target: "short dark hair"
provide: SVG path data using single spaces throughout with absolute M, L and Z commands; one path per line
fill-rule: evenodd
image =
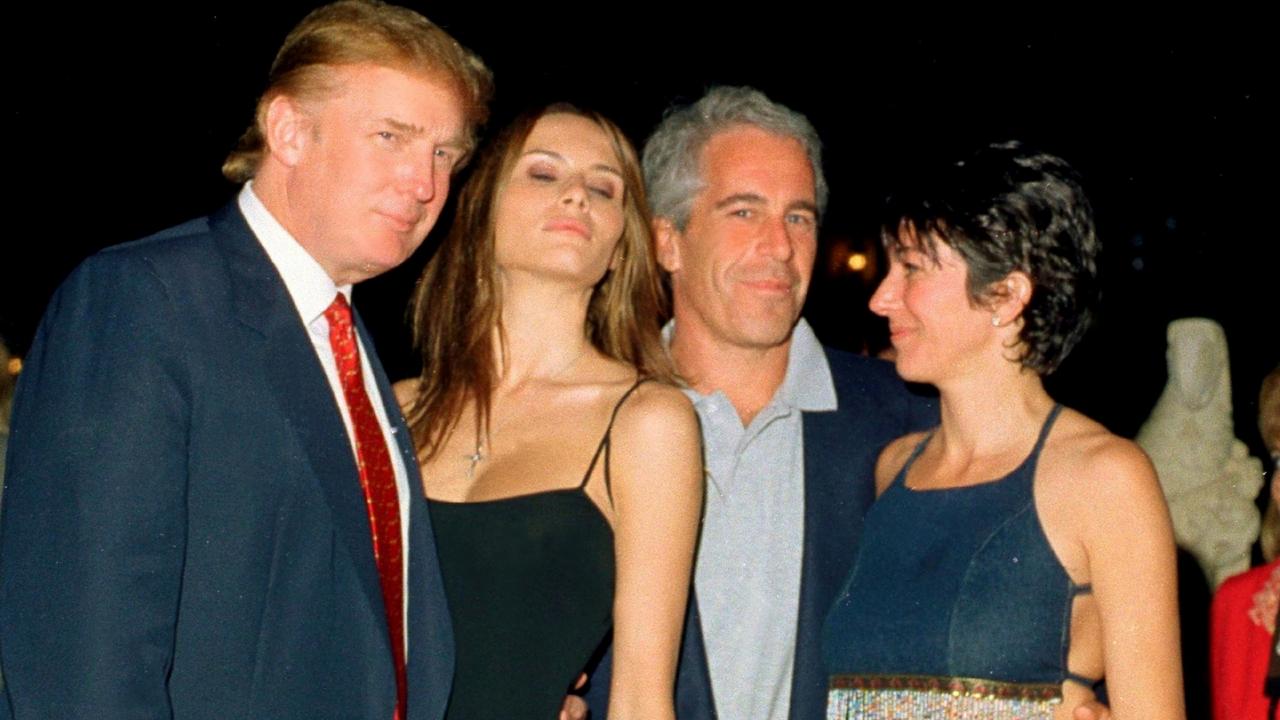
M 881 235 L 888 249 L 901 250 L 906 238 L 918 239 L 919 250 L 937 263 L 937 242 L 943 242 L 964 259 L 967 267 L 967 290 L 971 303 L 981 306 L 993 296 L 994 285 L 1016 270 L 1025 273 L 1033 283 L 1032 295 L 1022 312 L 1023 325 L 1019 334 L 1022 365 L 1044 376 L 1054 372 L 1090 326 L 1099 297 L 1097 262 L 1100 246 L 1096 233 L 1091 205 L 1084 193 L 1078 173 L 1059 157 L 1030 149 L 1015 141 L 991 145 L 962 161 L 918 174 L 922 181 L 913 191 L 890 198 Z

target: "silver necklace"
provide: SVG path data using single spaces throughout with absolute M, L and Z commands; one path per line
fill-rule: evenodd
M 469 482 L 474 481 L 477 466 L 487 458 L 481 438 L 480 427 L 476 426 L 474 451 L 463 456 L 469 463 L 467 471 L 467 478 Z M 547 378 L 548 381 L 556 379 L 571 368 L 579 360 L 583 357 L 591 346 L 588 342 L 582 350 L 563 366 Z
M 464 456 L 470 463 L 467 472 L 468 481 L 474 481 L 476 467 L 481 461 L 485 460 L 485 455 L 481 441 L 479 428 L 476 429 L 476 439 L 474 452 Z

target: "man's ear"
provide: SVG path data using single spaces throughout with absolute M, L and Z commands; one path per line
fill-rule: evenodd
M 679 270 L 681 266 L 680 249 L 681 233 L 669 218 L 657 217 L 652 220 L 652 228 L 656 247 L 657 259 L 661 267 L 670 274 Z
M 1029 276 L 1024 272 L 1015 270 L 1002 279 L 992 284 L 989 289 L 988 296 L 993 317 L 998 319 L 998 325 L 1003 326 L 1019 320 L 1024 309 L 1031 299 L 1034 285 Z
M 270 100 L 266 110 L 264 120 L 264 139 L 268 153 L 284 166 L 293 167 L 298 163 L 305 148 L 311 139 L 311 118 L 300 106 L 297 101 L 281 93 Z

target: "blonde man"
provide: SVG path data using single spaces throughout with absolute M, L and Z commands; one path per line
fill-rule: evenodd
M 418 473 L 409 436 L 371 345 L 349 307 L 350 286 L 403 262 L 431 229 L 485 112 L 491 78 L 481 62 L 440 29 L 413 11 L 375 2 L 348 0 L 316 9 L 291 32 L 276 58 L 253 124 L 223 170 L 245 186 L 235 201 L 211 215 L 93 256 L 74 272 L 52 300 L 33 347 L 16 397 L 0 551 L 0 655 L 7 684 L 0 717 L 309 718 L 431 719 L 441 717 L 453 675 L 453 645 L 429 523 L 421 494 L 410 489 Z

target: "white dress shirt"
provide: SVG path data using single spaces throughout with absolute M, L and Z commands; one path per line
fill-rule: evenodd
M 315 352 L 328 380 L 337 407 L 345 424 L 354 462 L 357 456 L 354 428 L 329 339 L 329 324 L 324 314 L 340 291 L 350 301 L 352 285 L 337 286 L 321 266 L 278 221 L 255 195 L 250 182 L 245 185 L 238 197 L 238 205 L 252 231 L 280 275 L 302 323 L 306 327 Z M 406 469 L 370 365 L 367 351 L 357 332 L 363 382 L 386 441 L 398 491 L 401 523 L 406 614 L 408 594 L 409 543 L 408 539 L 410 487 Z

